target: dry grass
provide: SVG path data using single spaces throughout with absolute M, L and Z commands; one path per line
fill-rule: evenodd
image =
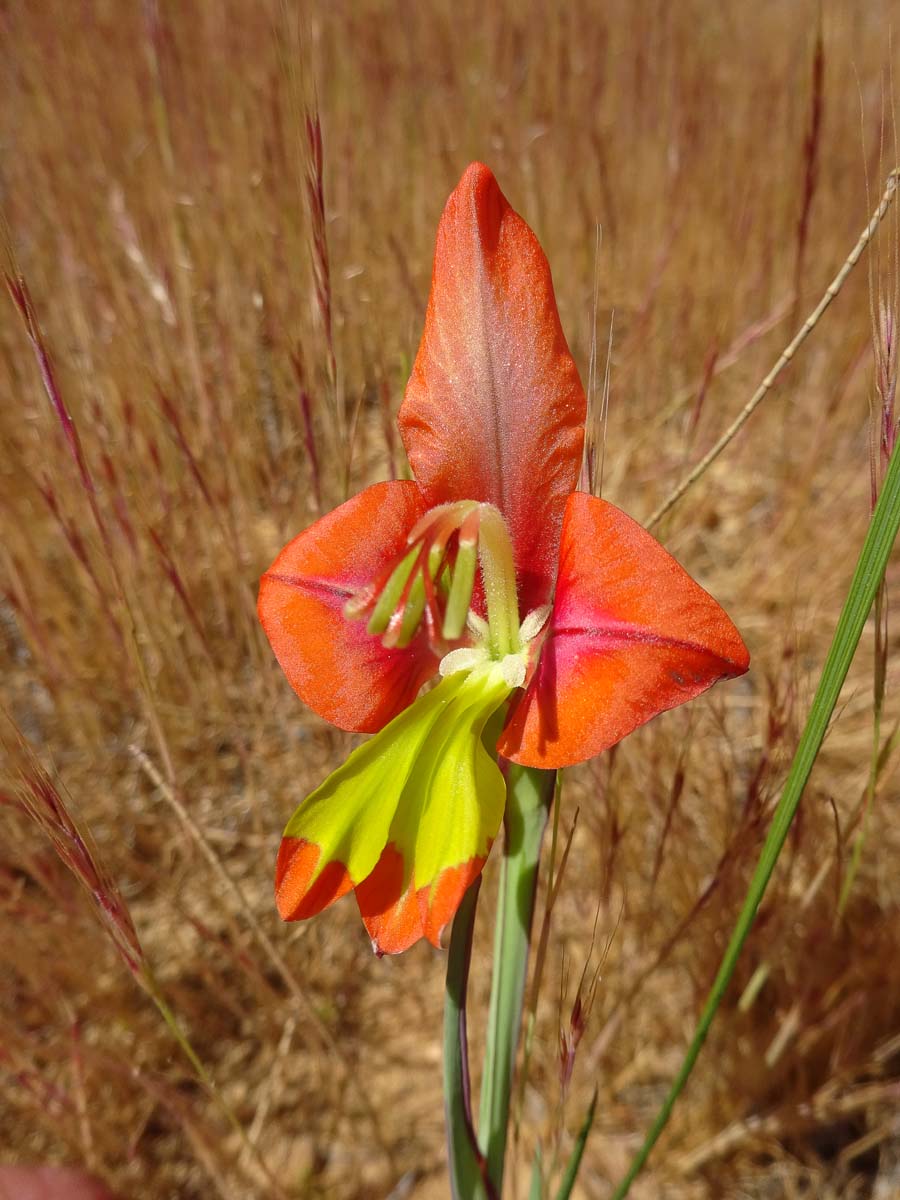
M 644 519 L 735 415 L 850 249 L 892 162 L 881 131 L 891 98 L 888 30 L 900 11 L 888 1 L 567 4 L 340 1 L 297 12 L 289 3 L 12 0 L 0 5 L 3 212 L 83 454 L 49 402 L 21 319 L 7 303 L 0 331 L 0 663 L 7 720 L 0 814 L 0 1151 L 5 1159 L 84 1161 L 130 1197 L 263 1197 L 289 1195 L 352 1198 L 445 1196 L 439 1054 L 443 958 L 423 945 L 396 961 L 374 961 L 350 900 L 308 925 L 279 926 L 269 882 L 280 828 L 300 797 L 346 750 L 346 741 L 300 708 L 254 623 L 255 580 L 284 540 L 351 489 L 400 469 L 390 424 L 421 329 L 434 231 L 444 198 L 470 158 L 485 159 L 540 237 L 552 263 L 563 322 L 585 377 L 592 344 L 595 224 L 603 226 L 596 325 L 601 355 L 614 317 L 604 494 Z M 755 656 L 751 674 L 660 720 L 565 782 L 561 834 L 581 811 L 552 931 L 516 1152 L 520 1193 L 535 1138 L 564 1153 L 596 1083 L 601 1094 L 580 1194 L 601 1199 L 625 1166 L 675 1069 L 738 906 L 824 656 L 869 511 L 868 404 L 874 394 L 870 292 L 861 267 L 752 423 L 666 521 L 663 540 L 731 612 Z M 900 1186 L 900 840 L 895 753 L 886 758 L 846 919 L 836 920 L 838 892 L 865 794 L 872 737 L 872 629 L 868 633 L 735 988 L 637 1197 L 893 1197 Z M 597 921 L 599 977 L 562 1111 L 558 1046 Z M 241 1144 L 141 986 L 144 961 L 257 1154 Z M 475 1036 L 486 993 L 493 873 L 488 867 L 472 988 Z M 899 720 L 896 663 L 889 656 L 883 733 Z M 315 92 L 321 117 L 324 208 L 316 169 Z M 737 1001 L 756 969 L 763 986 L 742 1012 Z M 877 260 L 891 271 L 888 224 Z

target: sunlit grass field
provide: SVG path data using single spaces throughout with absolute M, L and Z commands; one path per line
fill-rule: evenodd
M 517 3 L 234 0 L 8 0 L 0 5 L 0 193 L 5 271 L 26 281 L 34 324 L 4 295 L 0 309 L 0 907 L 0 1161 L 86 1164 L 125 1197 L 432 1199 L 448 1195 L 439 1067 L 445 957 L 428 946 L 376 961 L 349 898 L 307 924 L 281 925 L 271 896 L 274 858 L 284 820 L 354 743 L 306 712 L 282 676 L 255 618 L 257 579 L 287 539 L 362 485 L 406 471 L 394 420 L 421 332 L 436 228 L 444 201 L 469 161 L 484 160 L 547 250 L 564 329 L 594 404 L 605 497 L 645 521 L 741 410 L 851 251 L 896 164 L 893 62 L 900 6 L 887 0 Z M 800 732 L 871 511 L 872 413 L 893 371 L 881 310 L 897 315 L 897 209 L 890 210 L 868 252 L 757 413 L 654 532 L 732 616 L 753 654 L 750 673 L 653 722 L 596 762 L 564 773 L 558 846 L 572 838 L 516 1099 L 509 1195 L 524 1197 L 536 1144 L 549 1170 L 564 1161 L 596 1087 L 598 1108 L 576 1196 L 604 1200 L 629 1164 L 679 1065 L 746 888 Z M 707 1047 L 634 1197 L 682 1200 L 795 1197 L 887 1200 L 900 1194 L 900 856 L 897 639 L 889 625 L 877 782 L 870 792 L 876 627 L 870 622 L 784 854 Z M 469 1001 L 473 1050 L 483 1036 L 496 873 L 487 863 Z M 203 1066 L 192 1065 L 150 996 L 157 990 Z M 856 843 L 862 850 L 843 913 L 838 905 Z

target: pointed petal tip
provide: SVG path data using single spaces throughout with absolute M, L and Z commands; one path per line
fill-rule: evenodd
M 734 668 L 733 673 L 730 677 L 738 677 L 744 674 L 749 670 L 751 663 L 751 658 L 749 650 L 737 629 L 732 625 L 734 631 L 735 647 L 731 658 L 731 662 Z
M 508 203 L 492 170 L 485 164 L 476 160 L 467 166 L 446 205 L 448 209 L 464 197 L 471 197 L 477 208 L 483 207 L 491 200 L 500 202 L 503 207 L 508 207 Z
M 479 160 L 472 160 L 464 170 L 457 187 L 473 189 L 493 183 L 496 185 L 496 179 L 490 168 Z
M 430 505 L 468 498 L 493 503 L 502 510 L 513 537 L 523 613 L 549 601 L 565 499 L 577 482 L 582 456 L 586 398 L 560 322 L 549 264 L 534 232 L 511 207 L 489 167 L 473 161 L 446 202 L 437 232 L 432 280 L 424 331 L 397 421 L 413 472 Z
M 719 681 L 743 675 L 750 666 L 750 655 L 736 627 L 721 607 L 650 534 L 615 506 L 583 493 L 573 493 L 568 502 L 562 537 L 559 577 L 550 628 L 529 686 L 512 709 L 497 747 L 503 756 L 522 765 L 547 769 L 566 767 L 593 758 L 657 715 L 695 698 Z
M 424 938 L 437 950 L 443 951 L 442 935 L 452 920 L 467 889 L 481 873 L 487 856 L 479 856 L 464 863 L 445 868 L 433 883 L 417 888 L 413 878 L 403 887 L 404 870 L 402 857 L 393 845 L 388 845 L 371 877 L 356 887 L 356 895 L 362 918 L 376 956 L 401 954 Z
M 305 919 L 323 911 L 352 888 L 352 883 L 344 865 L 336 861 L 327 862 L 319 871 L 318 866 L 321 852 L 318 846 L 301 838 L 286 836 L 281 841 L 276 862 L 275 895 L 277 909 L 282 920 L 286 922 Z

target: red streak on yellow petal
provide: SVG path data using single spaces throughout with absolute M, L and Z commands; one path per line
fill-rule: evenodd
M 344 865 L 336 861 L 328 862 L 311 884 L 318 865 L 321 852 L 319 847 L 303 839 L 288 837 L 282 839 L 277 857 L 275 890 L 276 904 L 281 918 L 286 921 L 300 920 L 317 914 L 352 889 L 352 883 Z
M 438 949 L 441 945 L 441 935 L 446 925 L 452 920 L 467 889 L 480 873 L 486 861 L 485 857 L 474 857 L 465 863 L 445 868 L 433 883 L 417 888 L 413 877 L 404 889 L 404 864 L 402 856 L 393 844 L 388 844 L 371 875 L 355 889 L 360 912 L 377 954 L 400 954 L 424 936 Z

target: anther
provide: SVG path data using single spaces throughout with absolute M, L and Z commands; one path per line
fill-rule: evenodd
M 385 633 L 415 565 L 420 552 L 418 547 L 414 547 L 400 562 L 391 574 L 376 602 L 367 626 L 367 632 L 371 635 L 380 635 Z
M 480 518 L 480 511 L 476 508 L 464 521 L 459 532 L 457 557 L 453 568 L 443 625 L 443 637 L 448 640 L 456 640 L 461 636 L 465 628 L 471 602 L 478 559 L 478 529 Z
M 504 520 L 494 506 L 473 501 L 460 501 L 437 506 L 424 514 L 408 533 L 406 553 L 383 571 L 344 605 L 345 616 L 352 621 L 367 618 L 367 633 L 380 638 L 385 647 L 402 649 L 410 645 L 424 623 L 432 650 L 442 654 L 466 635 L 467 630 L 494 660 L 519 654 L 530 630 L 528 619 L 520 632 L 512 549 Z M 487 622 L 471 608 L 479 562 L 483 574 Z
M 395 613 L 382 639 L 384 646 L 391 648 L 406 648 L 413 639 L 425 610 L 426 598 L 425 584 L 421 572 L 417 572 L 412 579 L 403 608 Z

